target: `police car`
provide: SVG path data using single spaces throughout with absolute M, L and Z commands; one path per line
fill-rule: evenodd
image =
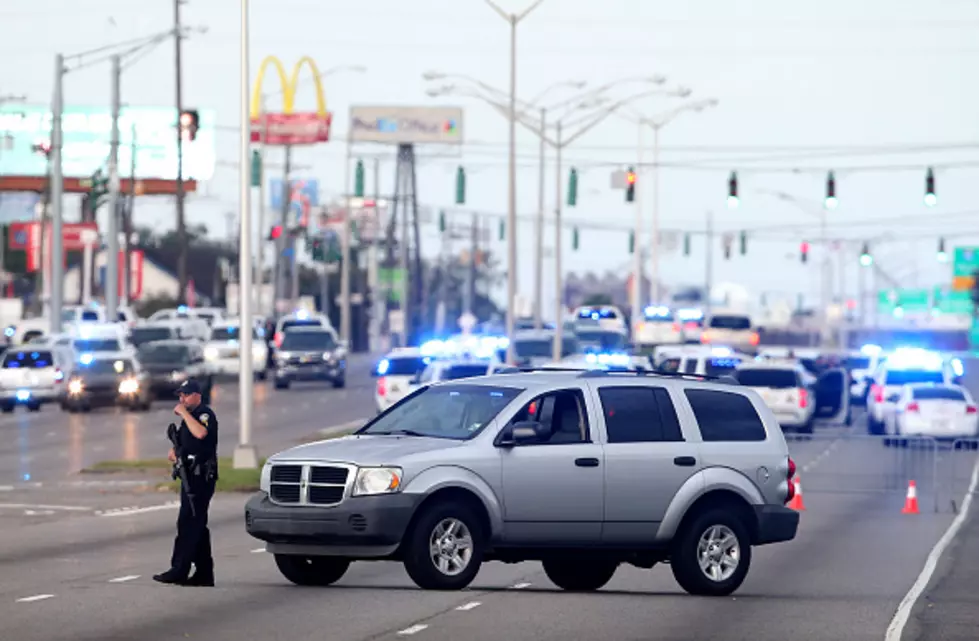
M 668 350 L 660 353 L 657 369 L 665 373 L 677 373 L 701 376 L 719 377 L 732 375 L 737 367 L 752 359 L 748 355 L 739 353 L 728 347 L 691 346 L 677 349 L 672 352 Z
M 577 326 L 592 326 L 596 325 L 604 329 L 628 331 L 624 314 L 618 307 L 610 305 L 604 305 L 602 306 L 583 306 L 576 309 L 574 313 L 574 321 Z
M 216 375 L 238 375 L 241 364 L 240 343 L 240 323 L 236 320 L 221 320 L 215 322 L 211 328 L 210 340 L 205 344 L 204 355 L 211 372 Z M 259 328 L 252 328 L 252 359 L 254 376 L 260 380 L 265 380 L 268 361 L 268 348 L 264 336 L 264 331 Z
M 884 434 L 885 425 L 895 411 L 902 394 L 904 386 L 913 384 L 930 383 L 942 385 L 954 385 L 959 383 L 964 372 L 961 361 L 954 358 L 945 358 L 940 353 L 919 348 L 900 348 L 893 351 L 877 369 L 871 379 L 867 400 L 868 433 L 879 435 Z
M 851 354 L 846 357 L 845 365 L 851 376 L 851 398 L 864 404 L 866 403 L 871 380 L 874 374 L 886 357 L 881 347 L 877 345 L 865 345 L 856 353 Z
M 426 356 L 419 347 L 395 348 L 375 365 L 371 375 L 376 378 L 375 399 L 376 408 L 378 413 L 382 412 L 401 400 L 412 391 L 412 381 L 435 359 L 431 356 Z
M 643 318 L 636 326 L 634 341 L 639 348 L 673 344 L 681 344 L 684 340 L 683 330 L 679 320 L 669 308 L 664 306 L 649 306 L 644 309 Z

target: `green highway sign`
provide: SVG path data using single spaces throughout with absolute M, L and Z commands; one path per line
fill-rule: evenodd
M 892 313 L 899 307 L 904 313 L 937 312 L 942 314 L 973 315 L 973 305 L 970 292 L 966 291 L 948 291 L 940 287 L 936 287 L 932 289 L 909 289 L 885 290 L 878 292 L 877 308 L 879 313 Z
M 953 276 L 952 289 L 956 291 L 967 291 L 971 289 L 973 285 L 973 274 L 979 270 L 979 247 L 969 246 L 964 247 L 955 247 L 953 257 Z

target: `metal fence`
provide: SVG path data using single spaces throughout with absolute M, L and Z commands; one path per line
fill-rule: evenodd
M 907 494 L 910 483 L 914 482 L 920 510 L 938 512 L 947 509 L 956 510 L 969 486 L 976 467 L 979 439 L 962 439 L 951 442 L 928 437 L 896 437 L 856 434 L 847 431 L 810 435 L 786 434 L 791 457 L 796 462 L 803 494 L 833 493 L 838 494 L 888 494 L 897 504 Z

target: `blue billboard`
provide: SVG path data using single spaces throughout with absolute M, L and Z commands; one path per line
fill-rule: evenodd
M 290 183 L 290 198 L 289 203 L 290 219 L 294 225 L 303 226 L 308 225 L 311 208 L 319 206 L 319 197 L 318 181 L 313 179 L 292 179 Z M 273 209 L 279 211 L 282 207 L 284 192 L 283 179 L 271 179 L 269 188 L 270 194 L 270 204 Z

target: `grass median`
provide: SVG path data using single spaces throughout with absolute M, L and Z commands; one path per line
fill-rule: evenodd
M 164 477 L 166 480 L 160 482 L 157 487 L 161 490 L 179 491 L 180 482 L 169 479 L 172 464 L 165 458 L 158 459 L 124 460 L 108 460 L 97 463 L 81 472 L 92 474 L 140 474 Z M 266 459 L 261 459 L 257 469 L 234 469 L 231 457 L 218 457 L 218 480 L 216 486 L 216 492 L 253 492 L 259 490 L 261 469 Z M 352 430 L 319 437 L 313 440 L 329 440 L 348 435 Z

